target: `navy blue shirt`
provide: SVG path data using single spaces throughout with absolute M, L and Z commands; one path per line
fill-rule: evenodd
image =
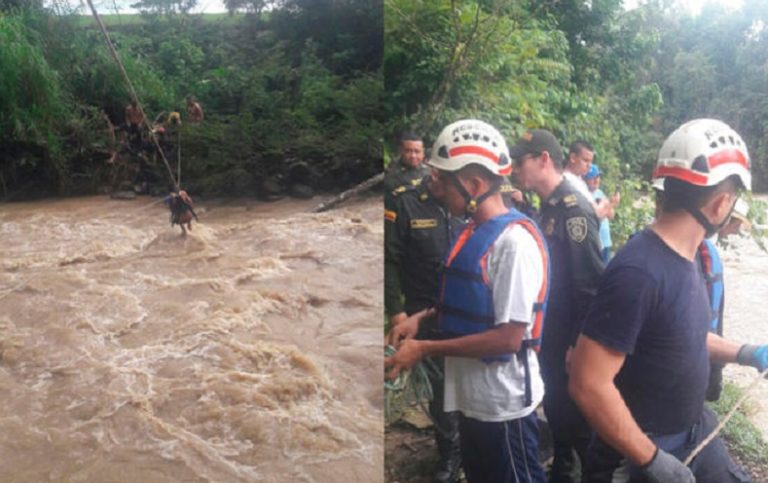
M 637 423 L 646 433 L 669 434 L 683 431 L 698 421 L 702 411 L 710 368 L 706 340 L 710 312 L 707 293 L 698 264 L 685 259 L 670 248 L 649 228 L 635 236 L 621 249 L 607 267 L 583 327 L 583 334 L 609 348 L 627 354 L 626 360 L 616 379 L 616 384 Z
M 599 223 L 590 200 L 586 199 L 564 178 L 547 200 L 542 202 L 539 224 L 549 247 L 551 260 L 550 293 L 544 322 L 542 345 L 540 355 L 542 375 L 551 396 L 557 385 L 565 392 L 567 378 L 565 359 L 566 350 L 575 344 L 590 303 L 596 292 L 604 268 L 601 254 L 599 238 Z

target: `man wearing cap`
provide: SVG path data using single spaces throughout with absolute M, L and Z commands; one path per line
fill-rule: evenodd
M 465 224 L 462 219 L 452 216 L 439 200 L 442 194 L 438 183 L 430 176 L 425 176 L 417 186 L 405 185 L 403 189 L 394 190 L 390 196 L 385 197 L 385 308 L 389 317 L 390 327 L 394 327 L 409 316 L 436 305 L 440 270 L 451 244 Z M 429 404 L 429 410 L 435 424 L 435 433 L 440 462 L 440 466 L 433 480 L 438 483 L 455 481 L 459 477 L 461 463 L 458 428 L 458 413 L 446 413 L 443 409 L 443 376 L 435 377 L 429 371 L 433 397 Z M 432 339 L 440 337 L 432 318 L 420 327 L 417 339 Z M 432 360 L 442 370 L 443 358 L 437 357 Z
M 515 162 L 515 173 L 522 189 L 534 191 L 541 199 L 541 211 L 539 222 L 549 245 L 552 263 L 550 299 L 545 320 L 540 358 L 545 387 L 544 410 L 553 436 L 554 458 L 549 482 L 580 482 L 585 453 L 591 434 L 591 430 L 568 394 L 568 377 L 566 369 L 566 355 L 575 342 L 590 301 L 594 295 L 603 269 L 599 237 L 599 224 L 590 200 L 586 198 L 564 178 L 562 148 L 552 133 L 542 128 L 526 131 L 510 152 Z
M 619 196 L 617 191 L 609 202 L 604 192 L 600 189 L 601 179 L 601 173 L 597 165 L 592 164 L 583 178 L 596 204 L 600 205 L 604 205 L 607 209 L 603 218 L 598 217 L 600 222 L 599 231 L 599 236 L 601 244 L 603 262 L 607 264 L 610 258 L 612 245 L 609 220 L 614 218 L 615 212 L 615 207 L 619 201 Z
M 420 183 L 424 176 L 429 175 L 429 169 L 423 164 L 424 156 L 424 148 L 422 138 L 416 133 L 409 131 L 403 131 L 398 139 L 399 156 L 398 160 L 391 164 L 388 168 L 385 176 L 384 183 L 385 193 L 389 193 L 395 190 L 404 190 L 404 186 L 412 186 Z
M 391 333 L 391 340 L 398 348 L 397 354 L 385 360 L 388 378 L 395 378 L 401 370 L 411 367 L 424 356 L 445 356 L 445 411 L 459 411 L 462 461 L 469 483 L 508 482 L 545 482 L 545 476 L 538 460 L 538 427 L 535 411 L 544 394 L 535 350 L 546 303 L 549 258 L 544 240 L 534 223 L 516 210 L 506 208 L 499 192 L 502 179 L 512 168 L 506 143 L 500 133 L 487 123 L 471 119 L 456 122 L 446 127 L 435 141 L 429 165 L 437 170 L 444 202 L 455 216 L 469 215 L 472 219 L 453 246 L 445 263 L 437 312 L 439 328 L 450 337 L 444 340 L 417 340 L 413 338 L 421 321 L 431 316 L 435 311 L 420 312 L 399 323 Z
M 736 362 L 763 370 L 768 369 L 768 346 L 739 345 L 710 332 L 711 315 L 707 291 L 695 256 L 703 239 L 713 236 L 727 222 L 740 190 L 751 186 L 749 154 L 741 137 L 725 123 L 711 119 L 697 119 L 682 125 L 663 142 L 653 177 L 664 178 L 664 194 L 660 213 L 649 227 L 632 237 L 613 259 L 601 281 L 571 359 L 570 392 L 598 435 L 588 454 L 590 467 L 601 445 L 607 445 L 625 458 L 629 481 L 650 481 L 662 483 L 744 482 L 750 479 L 731 459 L 720 437 L 709 442 L 687 467 L 683 462 L 717 425 L 716 416 L 703 406 L 709 381 L 710 362 Z M 590 475 L 589 481 L 613 481 L 610 474 L 601 479 Z

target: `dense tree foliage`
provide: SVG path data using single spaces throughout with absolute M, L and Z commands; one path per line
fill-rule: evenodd
M 756 189 L 765 190 L 768 184 L 768 73 L 768 3 L 758 0 L 746 0 L 740 10 L 726 10 L 723 6 L 707 5 L 696 18 L 669 11 L 662 30 L 663 34 L 657 58 L 657 76 L 663 89 L 665 104 L 659 116 L 659 127 L 666 132 L 687 119 L 704 116 L 719 118 L 733 126 L 746 140 L 753 161 Z
M 578 137 L 589 140 L 596 148 L 596 161 L 604 172 L 604 190 L 620 189 L 626 195 L 615 221 L 619 240 L 649 220 L 650 207 L 637 211 L 633 193 L 646 188 L 662 138 L 683 122 L 694 117 L 722 118 L 744 135 L 752 154 L 757 188 L 764 188 L 768 182 L 766 132 L 768 120 L 768 34 L 766 30 L 768 4 L 758 0 L 748 0 L 740 11 L 709 5 L 696 17 L 665 0 L 648 0 L 632 11 L 623 9 L 621 0 L 462 0 L 385 0 L 385 110 L 389 138 L 404 128 L 417 129 L 430 141 L 444 124 L 461 117 L 477 117 L 495 123 L 511 141 L 526 127 L 550 128 L 566 146 Z
M 203 126 L 185 126 L 181 133 L 186 181 L 205 191 L 250 192 L 263 178 L 285 174 L 287 167 L 305 160 L 314 180 L 350 183 L 380 169 L 381 143 L 408 126 L 432 138 L 443 124 L 462 116 L 476 116 L 496 123 L 511 140 L 527 127 L 545 127 L 556 133 L 565 145 L 579 137 L 594 143 L 608 189 L 634 190 L 648 179 L 661 140 L 675 127 L 689 118 L 707 116 L 722 119 L 740 130 L 752 152 L 757 189 L 765 189 L 768 179 L 768 33 L 768 4 L 759 0 L 746 0 L 740 10 L 708 5 L 696 17 L 675 6 L 671 0 L 647 0 L 633 10 L 625 11 L 618 0 L 385 0 L 287 0 L 229 0 L 230 15 L 204 16 L 186 13 L 193 0 L 143 0 L 137 3 L 143 15 L 110 17 L 109 30 L 149 117 L 164 111 L 184 111 L 184 96 L 195 94 L 207 112 Z M 3 163 L 0 172 L 4 196 L 25 189 L 31 181 L 42 189 L 75 190 L 90 182 L 90 190 L 104 178 L 103 153 L 109 149 L 108 122 L 119 126 L 130 94 L 92 19 L 67 15 L 55 1 L 55 15 L 36 0 L 7 0 L 0 7 L 0 125 Z
M 253 194 L 265 179 L 281 180 L 298 164 L 303 167 L 304 181 L 318 188 L 341 188 L 373 174 L 381 168 L 381 98 L 382 6 L 367 0 L 284 1 L 270 2 L 271 10 L 261 15 L 193 15 L 185 13 L 194 1 L 155 0 L 136 3 L 143 12 L 141 16 L 109 16 L 108 30 L 149 120 L 164 112 L 178 111 L 186 115 L 185 96 L 195 95 L 205 110 L 205 121 L 199 125 L 182 124 L 180 143 L 182 150 L 185 187 L 200 191 L 231 194 Z M 124 124 L 124 108 L 130 99 L 129 89 L 92 18 L 30 8 L 10 10 L 0 17 L 0 120 L 3 163 L 1 170 L 3 195 L 92 191 L 104 183 L 113 181 L 115 168 L 104 165 L 116 141 L 110 139 L 109 127 Z M 168 154 L 175 162 L 176 150 Z

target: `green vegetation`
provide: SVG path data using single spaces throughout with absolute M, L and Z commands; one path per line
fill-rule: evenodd
M 648 1 L 632 11 L 625 11 L 620 0 L 593 1 L 569 0 L 556 2 L 483 0 L 385 0 L 384 105 L 390 139 L 402 128 L 413 128 L 432 139 L 446 123 L 462 117 L 477 117 L 495 124 L 512 141 L 527 127 L 544 127 L 556 133 L 565 147 L 576 138 L 588 139 L 596 148 L 595 162 L 601 166 L 605 193 L 619 189 L 624 196 L 612 226 L 618 244 L 652 218 L 652 204 L 637 201 L 646 195 L 655 158 L 663 138 L 684 121 L 698 117 L 712 117 L 725 120 L 742 134 L 751 150 L 756 191 L 768 187 L 768 84 L 765 67 L 768 63 L 768 3 L 756 0 L 746 0 L 742 9 L 733 11 L 710 4 L 695 18 L 666 1 Z
M 761 433 L 749 420 L 749 414 L 755 411 L 755 407 L 750 407 L 748 399 L 734 414 L 730 421 L 724 426 L 721 434 L 724 438 L 735 450 L 744 463 L 753 468 L 768 468 L 768 446 Z M 713 403 L 708 403 L 710 408 L 717 413 L 720 421 L 730 411 L 745 391 L 732 383 L 725 383 L 720 399 Z
M 106 15 L 106 25 L 150 122 L 161 112 L 178 111 L 186 115 L 185 96 L 194 94 L 205 110 L 205 122 L 198 126 L 183 124 L 181 134 L 184 186 L 192 191 L 233 195 L 254 194 L 265 179 L 281 180 L 291 176 L 290 167 L 300 163 L 310 175 L 302 179 L 317 189 L 341 189 L 375 174 L 381 167 L 381 5 L 365 0 L 332 1 L 286 0 L 272 3 L 269 15 L 253 14 L 253 5 L 233 5 L 233 15 L 194 15 L 185 13 L 194 1 L 145 0 L 141 15 Z M 130 98 L 128 89 L 92 17 L 48 11 L 39 6 L 22 9 L 13 7 L 0 14 L 0 172 L 0 198 L 44 194 L 92 192 L 115 181 L 117 168 L 105 165 L 116 145 L 109 127 L 124 124 L 124 109 Z M 159 177 L 169 177 L 161 166 Z M 175 148 L 168 155 L 175 160 Z

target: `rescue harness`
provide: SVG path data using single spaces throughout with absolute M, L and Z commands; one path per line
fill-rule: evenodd
M 723 329 L 720 327 L 720 308 L 722 301 L 724 291 L 722 262 L 714 243 L 710 239 L 705 239 L 698 249 L 699 254 L 708 292 L 711 312 L 710 317 L 710 331 L 721 335 Z

